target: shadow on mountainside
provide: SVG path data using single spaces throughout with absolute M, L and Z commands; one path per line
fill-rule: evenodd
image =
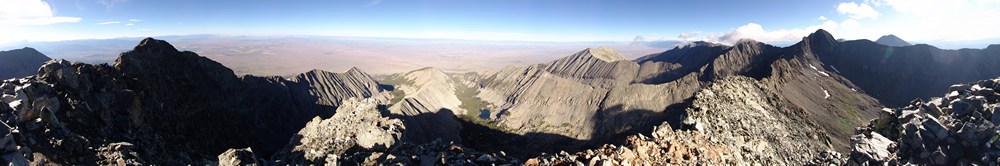
M 647 135 L 653 131 L 654 127 L 664 122 L 668 123 L 676 128 L 680 126 L 683 119 L 688 113 L 684 110 L 690 106 L 694 98 L 690 97 L 683 102 L 668 106 L 661 112 L 646 110 L 628 109 L 621 105 L 617 105 L 598 111 L 596 119 L 602 119 L 593 123 L 594 132 L 591 134 L 596 138 L 589 140 L 581 140 L 559 134 L 549 133 L 533 132 L 522 135 L 504 131 L 488 126 L 459 119 L 463 127 L 461 133 L 464 145 L 485 152 L 496 152 L 501 151 L 519 158 L 527 158 L 537 156 L 543 153 L 553 154 L 562 151 L 573 153 L 583 150 L 596 148 L 605 144 L 615 144 L 620 145 L 625 143 L 625 138 L 632 135 L 639 134 Z

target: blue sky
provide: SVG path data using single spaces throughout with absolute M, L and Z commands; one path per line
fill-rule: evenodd
M 0 0 L 0 42 L 27 40 L 35 41 L 198 34 L 252 35 L 315 35 L 492 40 L 555 41 L 627 41 L 638 35 L 647 39 L 704 40 L 730 44 L 743 37 L 768 42 L 794 41 L 819 28 L 830 30 L 836 37 L 851 39 L 874 39 L 882 35 L 892 33 L 908 40 L 930 42 L 974 41 L 1000 37 L 1000 20 L 994 17 L 1000 15 L 1000 2 L 996 0 L 870 0 L 848 1 L 841 0 L 735 1 L 646 1 L 572 0 L 330 0 L 304 1 L 248 0 L 177 0 L 165 1 L 143 0 L 51 0 Z

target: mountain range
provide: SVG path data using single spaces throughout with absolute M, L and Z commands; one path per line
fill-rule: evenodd
M 57 60 L 45 62 L 32 75 L 6 80 L 2 83 L 4 107 L 0 107 L 0 117 L 8 129 L 2 142 L 4 160 L 12 163 L 105 164 L 121 163 L 144 164 L 221 164 L 226 163 L 301 164 L 341 163 L 350 165 L 367 163 L 438 164 L 546 164 L 572 163 L 585 158 L 593 162 L 626 162 L 605 158 L 594 159 L 590 152 L 606 150 L 629 151 L 633 157 L 664 155 L 645 148 L 657 148 L 676 155 L 704 155 L 704 160 L 650 160 L 645 162 L 738 164 L 748 162 L 781 165 L 815 164 L 842 160 L 832 154 L 852 152 L 851 137 L 856 134 L 855 126 L 862 126 L 879 115 L 883 107 L 899 107 L 945 93 L 949 85 L 1000 77 L 1000 44 L 981 49 L 942 50 L 926 44 L 892 46 L 865 40 L 838 41 L 826 30 L 817 30 L 792 46 L 778 47 L 745 38 L 733 45 L 692 42 L 658 53 L 631 59 L 609 47 L 589 48 L 546 63 L 509 67 L 484 73 L 448 73 L 433 67 L 385 76 L 372 76 L 355 67 L 339 74 L 316 69 L 290 77 L 239 75 L 222 64 L 189 51 L 180 51 L 166 41 L 146 38 L 131 50 L 120 54 L 113 64 L 94 65 Z M 707 151 L 703 148 L 689 149 L 677 146 L 719 147 Z

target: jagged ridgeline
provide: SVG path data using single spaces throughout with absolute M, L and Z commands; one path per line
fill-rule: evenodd
M 230 148 L 249 147 L 260 155 L 268 155 L 284 147 L 290 138 L 313 117 L 329 118 L 342 100 L 350 98 L 371 98 L 378 101 L 387 101 L 390 97 L 368 75 L 354 68 L 343 74 L 316 70 L 288 79 L 276 77 L 236 76 L 231 69 L 193 52 L 179 51 L 165 41 L 148 38 L 143 40 L 132 50 L 121 54 L 114 64 L 91 65 L 64 61 L 49 61 L 38 70 L 38 74 L 24 78 L 5 80 L 3 84 L 4 103 L 14 110 L 3 111 L 3 120 L 12 130 L 8 130 L 13 136 L 5 138 L 21 147 L 9 149 L 25 155 L 9 159 L 28 159 L 33 163 L 85 163 L 114 164 L 118 158 L 127 163 L 156 163 L 165 164 L 208 163 L 222 152 Z
M 447 73 L 431 67 L 392 75 L 372 76 L 354 67 L 342 74 L 315 70 L 291 77 L 235 75 L 231 69 L 193 52 L 179 51 L 165 41 L 147 38 L 130 51 L 121 54 L 113 64 L 90 65 L 59 60 L 46 62 L 32 75 L 3 81 L 0 118 L 3 122 L 3 160 L 15 164 L 251 164 L 339 164 L 348 165 L 371 164 L 477 164 L 554 165 L 579 163 L 620 165 L 709 164 L 765 163 L 769 165 L 844 164 L 848 159 L 838 153 L 852 151 L 850 139 L 858 126 L 877 116 L 882 108 L 909 105 L 911 100 L 945 93 L 949 85 L 1000 76 L 1000 46 L 992 45 L 984 49 L 941 50 L 929 45 L 890 46 L 866 40 L 838 41 L 824 30 L 818 30 L 790 47 L 778 47 L 751 40 L 742 40 L 731 46 L 702 42 L 695 42 L 633 60 L 608 47 L 589 48 L 551 62 L 525 66 L 513 66 L 485 73 Z

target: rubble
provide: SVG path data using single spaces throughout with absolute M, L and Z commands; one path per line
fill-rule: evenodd
M 852 140 L 853 146 L 849 165 L 899 165 L 903 164 L 932 165 L 1000 165 L 1000 149 L 997 139 L 1000 139 L 1000 126 L 995 122 L 1000 122 L 997 109 L 1000 104 L 1000 95 L 994 89 L 999 88 L 1000 78 L 989 80 L 984 80 L 968 84 L 952 85 L 943 98 L 933 98 L 929 101 L 915 100 L 908 106 L 897 109 L 888 109 L 876 119 L 871 120 L 867 126 L 857 128 L 858 134 Z

